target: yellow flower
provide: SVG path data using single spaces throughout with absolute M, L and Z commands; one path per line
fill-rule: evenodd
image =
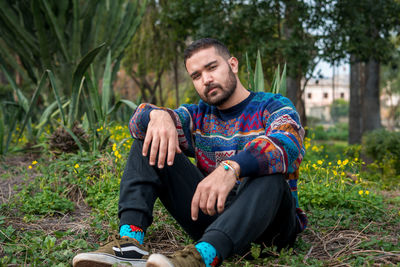
M 366 195 L 369 195 L 369 191 L 367 189 L 365 192 Z
M 114 153 L 115 156 L 118 156 L 119 152 L 116 150 Z
M 359 195 L 363 195 L 364 191 L 363 193 L 363 190 L 361 190 L 357 193 L 359 193 Z
M 358 160 L 357 156 L 354 160 L 356 163 Z
M 343 161 L 343 165 L 345 165 L 350 161 L 347 159 Z
M 35 159 L 32 163 L 32 165 L 36 165 L 38 163 Z
M 337 171 L 333 170 L 333 174 L 336 176 L 337 175 Z
M 317 163 L 320 165 L 322 165 L 323 161 L 322 160 L 318 160 Z
M 76 169 L 78 169 L 80 167 L 79 164 L 75 164 L 74 167 Z
M 341 176 L 345 176 L 346 174 L 343 172 L 341 172 Z
M 358 180 L 355 180 L 355 183 L 358 184 Z
M 331 166 L 332 164 L 333 163 L 329 162 L 328 165 Z
M 32 169 L 32 166 L 30 165 L 29 164 L 28 169 Z
M 120 155 L 119 153 L 117 157 L 120 159 L 121 159 L 122 155 L 121 157 L 121 153 Z
M 342 163 L 341 159 L 340 161 L 339 159 L 337 162 L 338 165 L 341 165 Z
M 311 166 L 315 169 L 317 169 L 317 167 L 315 163 Z

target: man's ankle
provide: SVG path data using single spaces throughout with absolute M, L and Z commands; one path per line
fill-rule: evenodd
M 207 267 L 217 266 L 220 262 L 221 258 L 215 248 L 210 243 L 206 242 L 201 242 L 195 245 L 195 246 L 197 250 L 200 254 L 206 266 Z
M 119 233 L 121 237 L 129 237 L 134 239 L 138 241 L 140 243 L 138 244 L 143 244 L 144 238 L 144 232 L 141 228 L 134 225 L 129 225 L 125 224 L 120 227 L 120 233 Z

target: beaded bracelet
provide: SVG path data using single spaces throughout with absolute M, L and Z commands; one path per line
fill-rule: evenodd
M 235 176 L 236 180 L 236 184 L 240 184 L 241 183 L 240 178 L 238 173 L 232 165 L 231 161 L 227 160 L 221 162 L 222 165 L 225 170 L 225 171 L 232 170 Z

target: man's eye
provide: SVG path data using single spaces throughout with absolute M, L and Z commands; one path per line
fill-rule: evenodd
M 201 76 L 199 75 L 194 75 L 196 76 L 192 76 L 193 81 L 194 80 L 196 80 Z
M 216 65 L 213 65 L 209 67 L 210 70 L 214 70 L 216 67 Z

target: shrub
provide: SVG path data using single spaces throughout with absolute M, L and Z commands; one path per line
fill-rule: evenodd
M 362 143 L 363 151 L 367 156 L 375 161 L 368 167 L 372 171 L 376 171 L 381 173 L 383 179 L 390 178 L 396 178 L 394 179 L 400 178 L 400 132 L 390 132 L 384 129 L 380 129 L 371 132 L 364 136 Z
M 346 141 L 348 138 L 348 131 L 349 133 L 348 124 L 346 123 L 336 123 L 335 125 L 330 127 L 326 129 L 321 125 L 319 125 L 314 128 L 309 130 L 309 133 L 311 137 L 311 139 L 316 140 L 337 140 Z

